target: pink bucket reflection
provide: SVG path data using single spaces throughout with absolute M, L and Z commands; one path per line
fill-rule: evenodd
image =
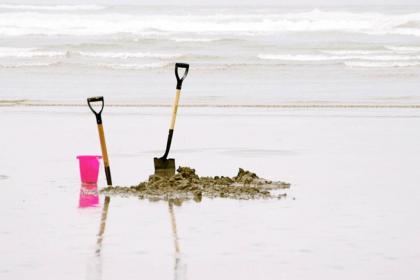
M 79 206 L 81 208 L 97 206 L 99 203 L 99 198 L 97 184 L 90 184 L 82 183 L 80 189 Z

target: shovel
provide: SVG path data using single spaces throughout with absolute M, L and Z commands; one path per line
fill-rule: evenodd
M 155 174 L 161 176 L 166 177 L 170 177 L 175 174 L 175 159 L 167 158 L 170 150 L 174 129 L 179 100 L 181 92 L 182 84 L 183 80 L 186 78 L 189 69 L 189 65 L 185 63 L 176 63 L 175 68 L 175 75 L 177 80 L 176 93 L 175 100 L 173 105 L 172 116 L 170 124 L 168 136 L 165 153 L 162 157 L 158 158 L 154 158 Z M 180 67 L 186 70 L 185 71 L 181 79 L 178 72 Z
M 100 140 L 101 145 L 102 155 L 104 163 L 106 177 L 107 183 L 108 186 L 112 186 L 111 172 L 110 169 L 108 156 L 106 144 L 104 134 L 101 115 L 104 107 L 104 99 L 101 95 L 100 97 L 92 97 L 87 99 L 87 102 L 89 107 L 94 114 L 95 114 L 97 123 Z M 93 103 L 94 102 L 101 102 L 101 108 L 98 112 L 92 107 L 91 103 Z
M 95 115 L 97 123 L 100 141 L 102 153 L 102 157 L 104 162 L 105 171 L 107 183 L 108 186 L 112 186 L 112 181 L 108 155 L 107 150 L 101 116 L 104 106 L 104 99 L 101 95 L 100 97 L 92 97 L 87 99 L 88 106 Z M 104 236 L 109 205 L 110 203 L 110 196 L 105 197 L 104 205 L 102 210 L 100 228 L 98 235 L 96 248 L 95 252 L 97 256 L 101 256 L 102 243 Z M 101 108 L 98 112 L 90 104 L 94 102 L 101 102 Z

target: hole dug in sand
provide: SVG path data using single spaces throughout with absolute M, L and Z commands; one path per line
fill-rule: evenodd
M 213 198 L 224 198 L 245 200 L 252 199 L 278 199 L 286 196 L 286 193 L 278 193 L 278 190 L 288 189 L 291 184 L 283 182 L 275 182 L 260 178 L 254 173 L 240 168 L 237 175 L 233 177 L 218 176 L 212 177 L 200 177 L 195 173 L 195 169 L 187 167 L 179 167 L 176 174 L 169 178 L 162 177 L 157 175 L 151 175 L 148 181 L 142 182 L 135 186 L 127 187 L 107 187 L 100 192 L 109 195 L 120 195 L 124 196 L 129 195 L 136 196 L 142 199 L 148 199 L 152 201 L 169 200 L 181 203 L 185 200 L 193 200 L 197 202 L 201 201 L 202 197 Z

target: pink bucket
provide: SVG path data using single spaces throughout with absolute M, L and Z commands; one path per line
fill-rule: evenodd
M 76 157 L 79 161 L 80 175 L 82 183 L 92 184 L 96 184 L 98 180 L 100 161 L 98 161 L 102 158 L 101 156 L 93 155 L 80 155 Z

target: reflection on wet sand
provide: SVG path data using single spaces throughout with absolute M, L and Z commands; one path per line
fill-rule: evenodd
M 104 202 L 101 215 L 100 226 L 99 231 L 97 235 L 97 239 L 95 251 L 95 255 L 88 264 L 87 277 L 86 279 L 93 280 L 102 280 L 102 258 L 101 254 L 102 250 L 102 244 L 105 232 L 109 206 L 110 202 L 110 197 L 106 195 Z
M 174 209 L 174 205 L 180 206 L 182 202 L 175 200 L 169 200 L 168 203 L 170 218 L 172 233 L 174 248 L 174 279 L 177 280 L 186 279 L 186 265 L 182 261 L 176 222 L 175 214 Z M 94 262 L 95 264 L 95 268 L 94 277 L 87 277 L 90 279 L 102 279 L 102 260 L 101 255 L 102 249 L 102 245 L 106 228 L 106 224 L 110 202 L 110 197 L 106 195 L 104 202 L 101 216 L 99 232 L 98 231 L 95 253 L 96 257 Z
M 79 208 L 82 208 L 96 206 L 100 203 L 99 202 L 98 187 L 97 183 L 92 184 L 82 183 L 81 185 L 79 199 Z
M 100 256 L 102 248 L 102 242 L 103 240 L 106 227 L 106 223 L 108 212 L 110 201 L 110 197 L 106 195 L 102 211 L 100 225 L 99 234 L 98 232 L 97 239 L 96 250 L 95 252 L 97 256 Z
M 178 236 L 177 232 L 176 221 L 173 206 L 173 201 L 171 200 L 168 202 L 170 215 L 171 221 L 172 231 L 174 242 L 175 251 L 175 255 L 179 255 L 180 251 Z
M 182 263 L 180 251 L 179 240 L 177 230 L 175 215 L 173 206 L 174 202 L 173 200 L 169 200 L 168 202 L 170 215 L 171 225 L 174 244 L 175 252 L 174 256 L 175 258 L 174 275 L 174 279 L 177 280 L 182 279 L 186 279 L 186 265 Z

